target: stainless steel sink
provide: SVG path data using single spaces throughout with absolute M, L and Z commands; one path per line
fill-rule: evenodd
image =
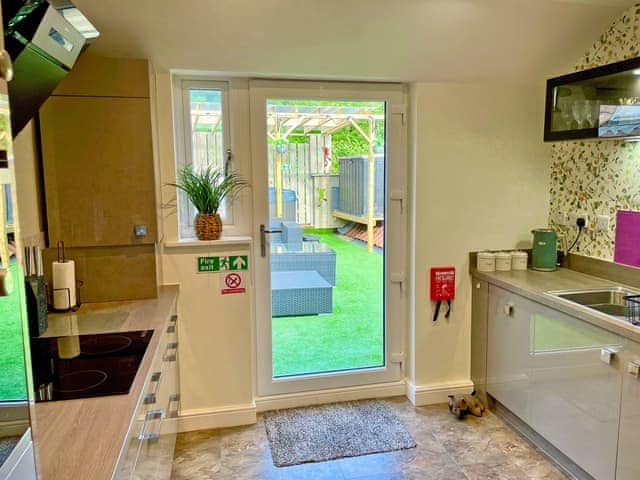
M 614 317 L 621 317 L 626 319 L 628 311 L 625 296 L 640 295 L 640 292 L 619 286 L 592 289 L 555 291 L 546 292 L 549 294 L 570 302 L 580 305 Z

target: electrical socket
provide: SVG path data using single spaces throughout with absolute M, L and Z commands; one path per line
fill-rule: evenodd
M 583 218 L 585 220 L 585 224 L 584 229 L 588 229 L 589 227 L 589 221 L 588 214 L 583 211 L 579 211 L 574 213 L 569 214 L 569 226 L 573 227 L 577 227 L 577 221 L 579 218 Z
M 604 232 L 609 231 L 610 227 L 610 220 L 611 220 L 610 216 L 606 215 L 597 215 L 596 220 L 596 225 L 597 231 L 601 231 Z
M 554 217 L 554 222 L 558 225 L 563 226 L 567 225 L 568 218 L 567 220 L 568 215 L 564 212 L 558 211 L 554 213 L 553 219 Z

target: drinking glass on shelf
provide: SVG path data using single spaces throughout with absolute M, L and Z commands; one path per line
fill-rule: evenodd
M 577 130 L 583 128 L 584 110 L 583 101 L 574 101 L 571 106 L 571 111 L 573 119 L 577 126 Z
M 595 124 L 594 110 L 595 102 L 591 100 L 584 100 L 583 105 L 582 104 L 583 109 L 584 127 L 587 128 L 594 128 Z

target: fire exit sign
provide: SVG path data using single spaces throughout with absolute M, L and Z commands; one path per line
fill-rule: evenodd
M 197 257 L 197 273 L 212 273 L 224 271 L 231 271 L 248 270 L 248 255 L 239 255 L 237 256 L 232 255 L 228 256 L 219 256 Z

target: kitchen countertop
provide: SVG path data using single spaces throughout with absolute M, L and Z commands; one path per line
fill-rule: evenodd
M 585 274 L 564 268 L 551 272 L 544 272 L 531 270 L 502 272 L 482 272 L 472 269 L 471 273 L 475 278 L 480 279 L 547 306 L 583 320 L 608 330 L 636 342 L 640 342 L 640 327 L 634 326 L 630 323 L 617 320 L 607 315 L 577 304 L 568 302 L 544 292 L 558 290 L 591 289 L 612 286 L 623 286 L 634 290 L 638 290 L 624 284 Z
M 81 479 L 99 480 L 111 478 L 153 358 L 158 348 L 161 332 L 174 312 L 178 294 L 178 286 L 161 286 L 157 298 L 146 300 L 85 304 L 74 314 L 52 315 L 50 320 L 51 330 L 58 334 L 98 333 L 154 329 L 153 335 L 128 394 L 33 404 L 31 410 L 31 421 L 40 480 Z M 50 333 L 48 329 L 44 336 Z

